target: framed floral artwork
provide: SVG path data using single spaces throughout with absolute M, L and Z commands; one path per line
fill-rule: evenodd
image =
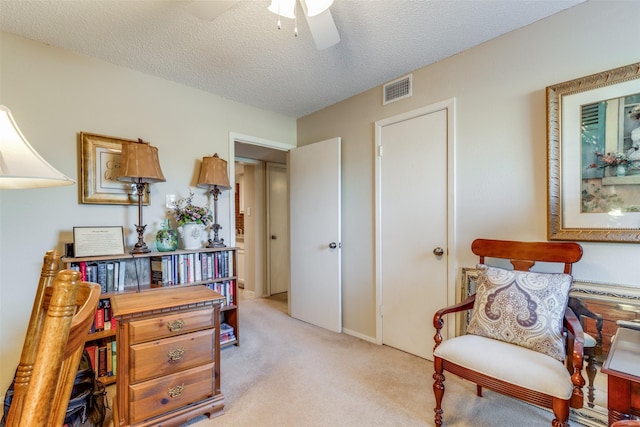
M 82 204 L 112 204 L 137 205 L 138 201 L 137 191 L 134 184 L 118 181 L 122 148 L 123 144 L 133 143 L 137 141 L 111 137 L 89 133 L 81 132 L 80 137 L 81 150 L 80 175 L 80 199 Z M 149 192 L 145 190 L 142 201 L 144 205 L 150 205 L 150 197 Z
M 547 108 L 548 217 L 548 239 L 556 240 L 618 242 L 640 242 L 640 62 L 622 67 L 546 87 Z

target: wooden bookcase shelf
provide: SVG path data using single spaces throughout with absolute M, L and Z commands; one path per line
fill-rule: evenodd
M 129 254 L 87 257 L 62 257 L 65 268 L 80 270 L 83 280 L 100 284 L 102 288 L 101 303 L 110 306 L 96 317 L 108 322 L 113 304 L 111 300 L 114 296 L 129 293 L 148 293 L 150 299 L 155 291 L 191 286 L 206 286 L 225 297 L 220 310 L 220 347 L 239 344 L 239 333 L 237 283 L 237 247 L 224 247 L 222 248 L 204 248 L 192 250 L 178 250 L 170 252 L 152 252 L 141 254 Z M 98 321 L 98 330 L 91 332 L 87 337 L 85 346 L 89 351 L 100 381 L 107 385 L 117 382 L 116 360 L 119 354 L 115 344 L 116 338 L 116 329 L 113 324 L 106 328 Z M 100 356 L 100 348 L 108 349 Z M 112 357 L 115 350 L 116 358 Z M 103 356 L 109 363 L 104 362 Z

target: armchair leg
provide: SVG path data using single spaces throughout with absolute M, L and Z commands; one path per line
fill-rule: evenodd
M 435 427 L 442 427 L 442 417 L 443 411 L 441 407 L 442 400 L 444 393 L 445 389 L 444 382 L 445 378 L 443 372 L 442 359 L 434 356 L 434 372 L 433 377 L 434 381 L 433 388 L 436 404 L 436 406 L 434 410 L 435 414 Z
M 595 389 L 594 384 L 595 377 L 597 373 L 597 369 L 595 365 L 595 358 L 593 355 L 589 355 L 587 361 L 587 365 L 586 369 L 588 380 L 588 407 L 593 408 L 594 406 L 595 392 L 594 394 Z
M 570 413 L 569 405 L 569 401 L 555 398 L 553 400 L 553 410 L 555 418 L 552 422 L 552 427 L 570 427 L 569 420 L 569 411 Z

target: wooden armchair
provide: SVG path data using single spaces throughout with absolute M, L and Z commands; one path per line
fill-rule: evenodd
M 57 271 L 60 256 L 56 251 L 49 251 L 45 256 L 40 279 L 14 384 L 14 395 L 7 417 L 6 427 L 42 427 L 46 426 L 57 427 L 63 425 L 66 410 L 84 346 L 84 340 L 91 326 L 100 295 L 100 285 L 80 282 L 80 273 L 72 270 Z
M 580 260 L 583 249 L 576 243 L 554 242 L 523 242 L 477 239 L 472 244 L 472 252 L 479 256 L 479 276 L 476 294 L 453 306 L 439 310 L 434 316 L 435 335 L 433 388 L 436 402 L 435 413 L 435 424 L 440 427 L 443 422 L 444 370 L 477 384 L 477 396 L 482 396 L 482 387 L 534 404 L 552 409 L 555 415 L 552 427 L 568 427 L 570 407 L 579 408 L 583 406 L 583 388 L 585 381 L 581 375 L 584 337 L 579 320 L 567 304 L 572 264 Z M 466 335 L 443 340 L 441 333 L 445 315 L 474 308 Z M 536 262 L 559 263 L 564 265 L 563 273 L 549 274 L 529 272 Z M 514 271 L 485 266 L 485 258 L 510 260 Z M 569 354 L 571 370 L 566 369 L 564 327 L 568 332 L 568 339 L 572 341 L 573 351 Z

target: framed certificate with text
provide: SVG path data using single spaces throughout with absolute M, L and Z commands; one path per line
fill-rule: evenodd
M 123 226 L 110 226 L 88 227 L 81 226 L 73 228 L 74 244 L 74 257 L 114 255 L 119 255 L 125 253 Z

